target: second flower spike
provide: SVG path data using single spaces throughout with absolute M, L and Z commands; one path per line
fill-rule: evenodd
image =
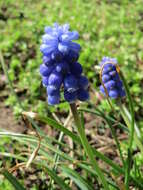
M 104 57 L 101 62 L 100 65 L 101 68 L 100 73 L 101 84 L 100 89 L 101 93 L 104 94 L 104 95 L 114 99 L 123 97 L 125 96 L 125 92 L 122 81 L 121 80 L 118 73 L 117 68 L 117 60 L 114 58 Z

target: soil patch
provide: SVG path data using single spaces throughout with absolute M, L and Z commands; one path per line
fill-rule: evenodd
M 20 122 L 16 121 L 12 112 L 12 109 L 8 107 L 5 106 L 4 102 L 0 102 L 0 129 L 1 129 L 5 130 L 19 133 L 23 133 L 25 130 L 25 129 L 24 125 Z

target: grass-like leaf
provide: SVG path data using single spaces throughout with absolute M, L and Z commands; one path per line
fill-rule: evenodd
M 17 177 L 15 177 L 10 173 L 6 170 L 3 170 L 2 173 L 5 177 L 6 179 L 7 177 L 7 179 L 13 186 L 16 190 L 26 190 L 19 182 L 16 178 Z
M 72 190 L 64 181 L 63 179 L 58 176 L 55 172 L 51 170 L 47 167 L 46 166 L 46 170 L 49 175 L 59 186 L 62 190 Z
M 89 182 L 88 182 L 81 176 L 75 171 L 70 168 L 66 167 L 67 166 L 62 166 L 62 169 L 65 174 L 71 179 L 73 180 L 71 181 L 74 181 L 77 186 L 81 189 L 84 190 L 94 190 L 93 186 L 90 185 Z
M 66 128 L 64 127 L 60 124 L 54 120 L 48 117 L 40 116 L 42 115 L 37 115 L 38 120 L 39 120 L 46 123 L 47 124 L 51 126 L 56 129 L 59 129 L 57 130 L 62 131 L 67 135 L 72 138 L 74 142 L 76 142 L 80 143 L 80 141 L 79 137 Z

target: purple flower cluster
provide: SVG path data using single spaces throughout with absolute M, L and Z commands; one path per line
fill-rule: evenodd
M 101 62 L 100 65 L 101 66 L 102 82 L 103 83 L 100 87 L 100 89 L 101 93 L 105 95 L 106 97 L 106 93 L 105 88 L 106 88 L 109 97 L 116 99 L 116 98 L 120 98 L 125 96 L 125 91 L 123 87 L 123 84 L 120 78 L 116 68 L 117 64 L 117 60 L 114 58 L 104 57 Z
M 61 26 L 56 23 L 51 27 L 45 27 L 45 34 L 43 35 L 42 42 L 40 49 L 43 54 L 43 64 L 40 65 L 40 73 L 42 76 L 42 81 L 43 85 L 47 88 L 48 102 L 51 105 L 59 104 L 60 100 L 60 90 L 63 85 L 64 92 L 64 96 L 65 100 L 71 103 L 75 102 L 77 99 L 81 101 L 86 101 L 89 97 L 88 90 L 88 79 L 84 76 L 82 74 L 82 66 L 77 62 L 79 55 L 80 49 L 80 45 L 74 42 L 73 41 L 73 40 L 77 40 L 79 36 L 77 31 L 70 31 L 69 29 L 69 25 L 67 24 Z

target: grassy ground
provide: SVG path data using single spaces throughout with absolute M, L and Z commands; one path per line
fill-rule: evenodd
M 49 107 L 45 104 L 46 95 L 45 91 L 42 87 L 39 72 L 39 66 L 42 62 L 41 55 L 39 49 L 41 41 L 41 37 L 44 32 L 44 27 L 47 25 L 51 25 L 55 22 L 64 23 L 69 23 L 72 29 L 79 31 L 80 37 L 79 42 L 82 47 L 80 62 L 83 66 L 84 72 L 89 78 L 97 94 L 99 90 L 99 75 L 95 68 L 99 63 L 102 57 L 105 56 L 116 57 L 127 80 L 134 100 L 134 105 L 136 113 L 136 120 L 141 130 L 143 131 L 143 122 L 141 118 L 143 117 L 143 35 L 143 11 L 142 0 L 89 0 L 40 0 L 42 1 L 34 0 L 0 0 L 0 46 L 6 63 L 9 69 L 8 71 L 17 93 L 25 110 L 38 112 L 47 115 L 48 113 L 48 108 L 53 111 L 57 108 Z M 7 105 L 12 105 L 15 115 L 18 115 L 21 111 L 14 96 L 8 94 L 5 80 L 1 81 L 5 84 L 0 86 L 1 93 L 0 97 L 7 97 L 5 101 Z M 68 108 L 67 104 L 63 102 L 59 107 L 65 112 Z M 105 109 L 107 105 L 103 99 L 99 106 L 104 109 Z M 92 97 L 96 104 L 98 101 L 98 97 Z M 0 69 L 0 76 L 3 80 L 3 73 Z M 3 184 L 3 189 L 6 189 L 6 184 Z

